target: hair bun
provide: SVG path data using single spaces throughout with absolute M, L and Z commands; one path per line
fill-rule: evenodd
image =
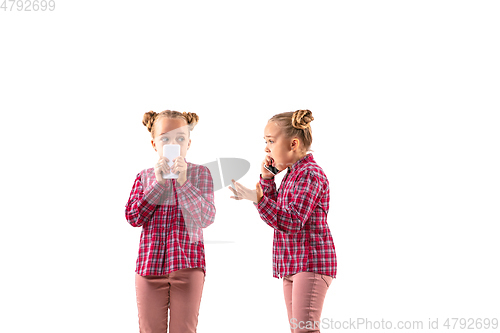
M 190 129 L 191 131 L 198 122 L 199 118 L 199 116 L 195 113 L 187 112 L 183 112 L 183 115 L 187 122 Z
M 312 113 L 310 110 L 298 110 L 293 113 L 292 118 L 292 126 L 295 128 L 300 129 L 304 129 L 310 126 L 310 122 L 314 120 L 314 116 L 313 118 Z
M 144 114 L 142 122 L 144 126 L 146 126 L 149 132 L 151 132 L 155 120 L 158 114 L 159 113 L 157 113 L 153 111 L 149 111 Z

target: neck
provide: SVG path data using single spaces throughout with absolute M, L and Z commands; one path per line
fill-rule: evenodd
M 301 153 L 301 154 L 296 156 L 294 159 L 293 165 L 294 164 L 301 159 L 307 155 L 307 152 L 303 152 L 305 153 Z

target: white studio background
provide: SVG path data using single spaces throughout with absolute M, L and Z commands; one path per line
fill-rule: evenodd
M 313 111 L 313 155 L 329 177 L 331 192 L 329 221 L 338 255 L 338 274 L 327 294 L 322 317 L 339 321 L 362 318 L 373 321 L 423 321 L 426 326 L 429 318 L 499 318 L 498 264 L 499 176 L 500 6 L 497 1 L 189 1 L 56 1 L 55 11 L 35 12 L 0 10 L 1 61 L 0 85 L 2 184 L 0 249 L 2 261 L 0 332 L 138 332 L 134 272 L 140 232 L 125 221 L 124 210 L 136 174 L 156 161 L 148 132 L 141 122 L 144 112 L 168 109 L 196 112 L 200 117 L 187 158 L 201 165 L 221 157 L 246 158 L 252 166 L 240 183 L 254 187 L 264 153 L 263 129 L 268 119 L 276 113 L 306 108 Z M 216 192 L 216 222 L 205 231 L 207 272 L 199 319 L 198 332 L 289 332 L 280 280 L 272 278 L 272 229 L 262 222 L 251 202 L 234 202 L 226 188 Z

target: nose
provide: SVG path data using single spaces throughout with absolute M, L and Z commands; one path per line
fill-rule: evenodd
M 270 150 L 266 144 L 265 151 L 267 153 L 271 152 L 270 151 Z

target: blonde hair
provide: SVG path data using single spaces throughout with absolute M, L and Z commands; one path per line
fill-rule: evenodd
M 147 127 L 148 131 L 150 132 L 154 140 L 155 136 L 155 129 L 154 125 L 157 120 L 165 117 L 171 119 L 175 118 L 184 119 L 188 125 L 189 131 L 192 131 L 195 125 L 198 123 L 199 117 L 196 113 L 186 112 L 181 112 L 170 110 L 164 110 L 163 112 L 157 113 L 153 111 L 146 112 L 143 117 L 142 124 Z
M 277 114 L 270 118 L 268 122 L 272 121 L 278 124 L 281 128 L 286 138 L 290 139 L 294 137 L 298 137 L 304 145 L 307 151 L 313 151 L 309 149 L 312 143 L 312 132 L 310 124 L 314 119 L 310 110 L 298 110 L 293 112 L 285 112 Z

